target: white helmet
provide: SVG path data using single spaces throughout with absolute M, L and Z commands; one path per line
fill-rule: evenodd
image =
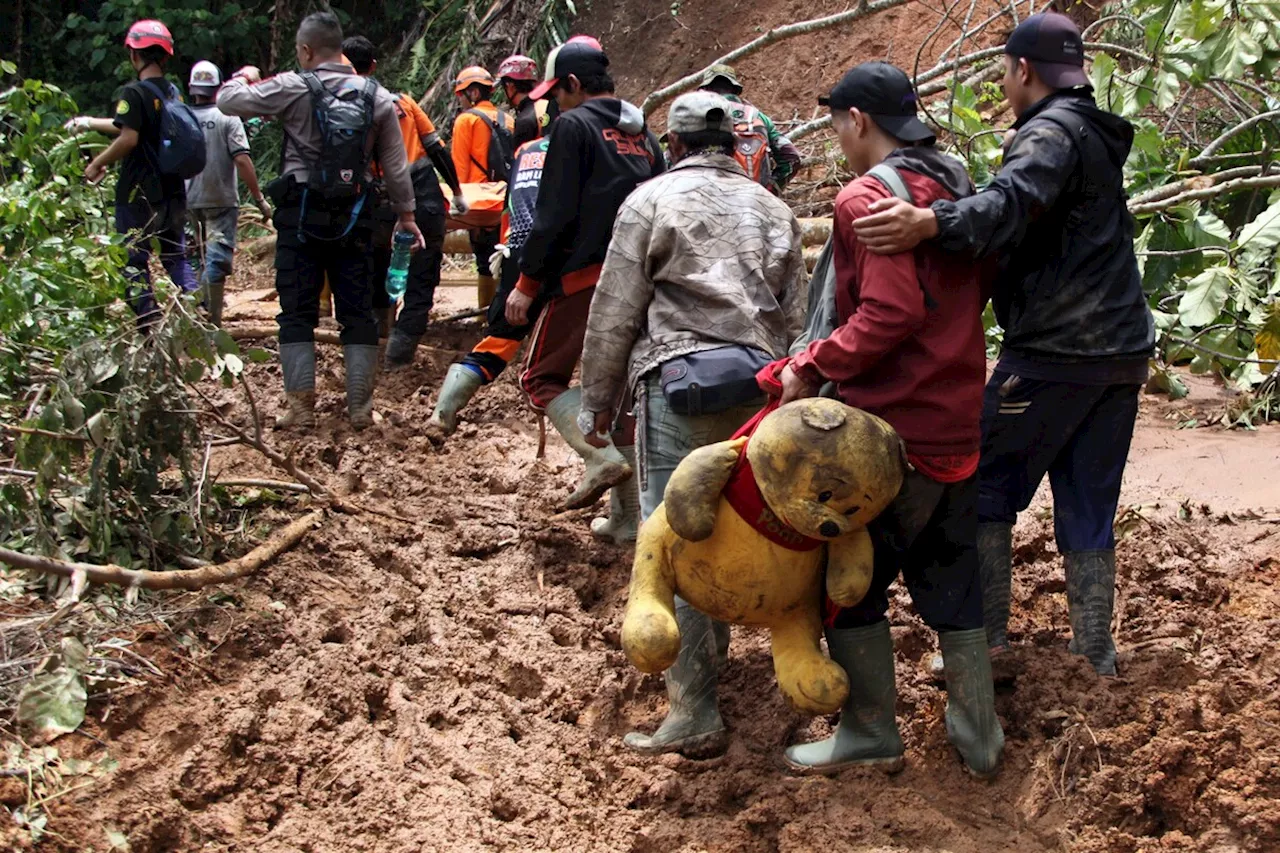
M 191 93 L 201 95 L 211 95 L 215 94 L 224 81 L 219 68 L 209 60 L 201 60 L 193 65 L 190 75 L 188 88 Z

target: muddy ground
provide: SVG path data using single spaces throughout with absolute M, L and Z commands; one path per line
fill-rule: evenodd
M 58 743 L 91 759 L 109 751 L 121 765 L 106 781 L 50 803 L 51 850 L 106 850 L 105 828 L 127 833 L 133 851 L 460 851 L 490 849 L 589 851 L 1076 851 L 1272 851 L 1280 849 L 1280 564 L 1280 431 L 1178 430 L 1191 411 L 1219 406 L 1219 391 L 1204 381 L 1178 406 L 1146 399 L 1125 490 L 1117 630 L 1122 676 L 1106 682 L 1066 651 L 1067 614 L 1045 494 L 1017 527 L 1013 637 L 1020 676 L 997 700 L 1008 742 L 1004 773 L 991 785 L 968 779 L 945 738 L 942 694 L 920 667 L 936 645 L 899 592 L 893 615 L 907 770 L 894 777 L 853 770 L 833 779 L 791 778 L 779 762 L 785 744 L 826 735 L 834 719 L 807 719 L 787 708 L 775 687 L 765 635 L 736 628 L 721 696 L 733 741 L 727 756 L 709 761 L 635 757 L 620 746 L 626 731 L 656 726 L 666 706 L 661 677 L 640 675 L 623 657 L 618 636 L 631 552 L 593 542 L 586 529 L 592 513 L 555 514 L 581 469 L 554 435 L 545 459 L 536 460 L 537 431 L 509 377 L 479 394 L 455 440 L 435 452 L 422 432 L 444 370 L 475 339 L 476 327 L 435 327 L 417 367 L 382 380 L 376 396 L 380 424 L 356 436 L 341 415 L 341 368 L 336 347 L 321 347 L 320 430 L 311 438 L 272 437 L 306 468 L 369 506 L 410 520 L 338 515 L 259 575 L 234 586 L 185 628 L 200 641 L 189 654 L 158 633 L 136 647 L 159 662 L 167 677 L 92 706 L 84 731 Z M 214 460 L 222 476 L 280 476 L 250 449 L 226 448 Z M 232 297 L 231 323 L 260 320 L 274 311 L 259 289 Z M 279 410 L 278 367 L 252 365 L 249 377 L 269 414 Z M 272 511 L 280 521 L 302 511 L 299 502 Z M 468 299 L 466 291 L 447 292 L 445 311 Z

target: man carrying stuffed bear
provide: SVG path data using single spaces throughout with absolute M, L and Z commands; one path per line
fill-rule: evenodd
M 878 766 L 892 773 L 903 766 L 904 746 L 897 727 L 893 644 L 887 619 L 889 586 L 900 571 L 918 613 L 939 635 L 947 676 L 946 730 L 971 775 L 986 779 L 997 773 L 1004 738 L 995 710 L 990 662 L 986 650 L 977 548 L 977 472 L 985 362 L 982 268 L 934 248 L 877 256 L 856 240 L 851 223 L 879 199 L 898 197 L 919 205 L 969 196 L 975 191 L 962 165 L 934 148 L 934 134 L 917 118 L 915 92 L 905 73 L 886 62 L 868 62 L 853 69 L 819 102 L 831 108 L 833 125 L 852 170 L 861 175 L 837 196 L 833 223 L 836 329 L 772 370 L 776 382 L 763 381 L 783 402 L 814 395 L 825 382 L 834 382 L 841 401 L 886 419 L 904 441 L 911 466 L 897 499 L 868 527 L 874 546 L 876 570 L 864 601 L 848 609 L 829 604 L 825 622 L 829 654 L 849 674 L 850 694 L 833 737 L 787 749 L 786 763 L 800 773 L 831 773 L 850 766 Z

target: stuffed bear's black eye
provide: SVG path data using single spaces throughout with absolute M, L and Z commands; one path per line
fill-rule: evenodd
M 828 502 L 833 496 L 832 491 L 822 491 L 818 496 L 818 501 L 822 503 Z

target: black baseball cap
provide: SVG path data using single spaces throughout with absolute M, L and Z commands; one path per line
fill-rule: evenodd
M 1045 12 L 1030 16 L 1016 27 L 1009 37 L 1004 49 L 1006 54 L 1028 60 L 1046 85 L 1059 90 L 1091 85 L 1084 68 L 1084 48 L 1081 33 L 1072 20 L 1064 15 L 1051 12 Z
M 606 74 L 609 66 L 609 60 L 595 39 L 582 38 L 569 41 L 555 48 L 549 55 L 545 66 L 544 79 L 528 96 L 533 100 L 542 99 L 564 78 L 572 74 L 580 78 L 587 76 L 597 76 Z
M 935 140 L 935 134 L 918 118 L 916 92 L 909 79 L 903 71 L 888 63 L 876 61 L 861 64 L 846 73 L 827 95 L 819 98 L 817 103 L 835 110 L 858 109 L 869 115 L 879 127 L 900 141 L 916 143 Z

